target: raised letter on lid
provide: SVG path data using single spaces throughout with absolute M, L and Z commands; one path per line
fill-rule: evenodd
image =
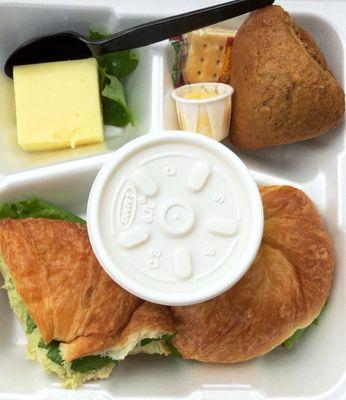
M 198 162 L 195 166 L 192 171 L 188 181 L 188 188 L 192 191 L 197 192 L 201 190 L 205 184 L 208 178 L 210 171 L 209 167 L 206 163 L 202 162 Z
M 238 228 L 238 224 L 237 220 L 233 219 L 221 218 L 211 217 L 207 222 L 207 226 L 210 232 L 216 234 L 227 236 L 233 235 L 236 232 Z
M 175 272 L 177 277 L 181 279 L 186 279 L 190 277 L 192 273 L 192 268 L 191 263 L 190 256 L 189 252 L 185 249 L 181 248 L 174 251 L 175 267 Z
M 138 169 L 136 170 L 135 170 L 131 176 L 131 178 L 138 187 L 148 196 L 152 196 L 156 194 L 157 190 L 157 186 L 156 184 L 150 176 L 142 170 Z
M 149 233 L 148 233 L 147 229 L 146 229 L 142 227 L 138 227 L 127 231 L 119 235 L 118 239 L 121 246 L 130 249 L 135 247 L 147 241 L 149 237 Z

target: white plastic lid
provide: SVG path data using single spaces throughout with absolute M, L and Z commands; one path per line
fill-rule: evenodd
M 227 290 L 241 278 L 250 266 L 257 252 L 263 233 L 263 210 L 258 188 L 242 161 L 231 151 L 220 143 L 201 135 L 179 131 L 165 131 L 158 134 L 148 134 L 132 141 L 116 152 L 113 159 L 104 166 L 97 176 L 89 196 L 87 215 L 89 235 L 93 249 L 100 263 L 108 274 L 124 289 L 143 299 L 164 305 L 187 305 L 207 300 Z

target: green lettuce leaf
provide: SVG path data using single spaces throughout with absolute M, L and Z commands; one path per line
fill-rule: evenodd
M 174 333 L 173 335 L 169 335 L 165 338 L 167 346 L 168 346 L 169 350 L 170 350 L 172 355 L 176 357 L 182 358 L 182 356 L 178 350 L 176 348 L 173 343 L 173 339 L 175 335 Z
M 171 353 L 171 355 L 181 358 L 182 358 L 181 354 L 179 352 L 173 344 L 173 342 L 172 341 L 175 335 L 176 334 L 166 334 L 158 338 L 148 338 L 142 339 L 139 343 L 140 346 L 144 346 L 149 344 L 153 342 L 162 341 L 160 340 L 165 340 L 166 343 Z
M 146 338 L 142 340 L 141 340 L 139 344 L 141 346 L 145 346 L 151 343 L 156 341 L 160 341 L 162 339 L 160 338 Z
M 33 199 L 22 201 L 15 203 L 10 204 L 8 203 L 0 203 L 0 219 L 7 218 L 19 219 L 24 218 L 45 218 L 63 220 L 80 223 L 86 223 L 83 219 L 71 213 L 49 203 L 38 199 L 33 197 Z
M 171 335 L 164 335 L 158 338 L 148 338 L 142 339 L 139 343 L 140 346 L 147 346 L 145 345 L 149 344 L 153 342 L 158 342 L 162 340 L 167 338 L 167 337 Z
M 133 125 L 133 120 L 131 112 L 127 104 L 124 91 L 122 84 L 115 76 L 107 74 L 103 68 L 100 71 L 101 78 L 101 82 L 104 82 L 104 86 L 102 90 L 102 97 L 103 113 L 104 123 L 108 125 L 118 126 L 119 127 L 127 125 L 130 121 Z
M 296 344 L 300 337 L 304 332 L 307 328 L 303 328 L 305 329 L 299 329 L 294 332 L 295 333 L 283 342 L 283 346 L 287 348 L 287 349 L 291 349 Z
M 97 57 L 99 67 L 100 85 L 104 124 L 118 127 L 122 127 L 130 123 L 134 125 L 133 117 L 127 103 L 123 85 L 120 80 L 133 72 L 137 66 L 139 61 L 138 56 L 131 50 L 124 50 L 101 55 Z M 97 40 L 107 38 L 110 34 L 94 30 L 90 30 L 90 38 Z
M 109 357 L 105 357 L 98 355 L 92 355 L 90 356 L 82 357 L 75 360 L 71 362 L 71 370 L 78 372 L 84 373 L 93 370 L 99 369 L 106 365 L 110 363 L 116 364 L 116 361 Z M 57 364 L 62 366 L 64 362 L 59 349 L 60 342 L 53 340 L 50 343 L 46 344 L 41 339 L 37 347 L 47 349 L 47 357 L 53 362 Z
M 109 357 L 105 357 L 98 355 L 91 355 L 74 360 L 71 364 L 71 369 L 76 372 L 79 372 L 84 373 L 93 370 L 99 369 L 110 363 L 112 363 L 117 364 L 114 360 Z
M 26 332 L 27 334 L 31 334 L 36 328 L 37 327 L 35 323 L 32 319 L 28 313 L 26 320 Z
M 93 40 L 99 40 L 107 38 L 111 34 L 103 32 L 99 30 L 91 29 L 89 31 L 89 38 Z
M 71 362 L 71 370 L 84 373 L 89 371 L 98 369 L 110 363 L 117 363 L 109 357 L 103 357 L 99 355 L 92 355 L 90 356 L 82 357 L 75 360 Z M 42 339 L 38 345 L 38 347 L 47 349 L 47 357 L 53 362 L 59 365 L 63 365 L 64 361 L 60 353 L 59 346 L 60 342 L 54 340 L 47 344 L 45 344 Z
M 105 69 L 107 74 L 121 79 L 130 74 L 135 70 L 138 64 L 139 60 L 137 55 L 133 51 L 129 50 L 125 50 L 123 51 L 114 52 L 98 56 L 97 60 L 101 69 Z
M 82 357 L 71 362 L 71 369 L 76 372 L 80 372 L 84 373 L 89 371 L 98 369 L 110 363 L 114 363 L 116 362 L 109 357 L 103 357 L 99 355 L 92 355 L 90 356 Z M 42 339 L 38 345 L 38 347 L 47 349 L 47 357 L 53 362 L 59 365 L 63 365 L 64 361 L 60 353 L 59 346 L 60 342 L 54 340 L 47 344 L 45 344 Z
M 120 51 L 112 52 L 98 56 L 97 59 L 100 69 L 105 69 L 106 73 L 114 76 L 120 79 L 132 73 L 136 68 L 138 64 L 139 60 L 138 56 L 134 51 L 130 50 L 122 50 Z M 99 40 L 104 39 L 110 36 L 112 34 L 90 29 L 89 34 L 89 38 L 95 40 Z
M 60 349 L 59 348 L 60 342 L 53 340 L 50 343 L 46 344 L 41 340 L 38 345 L 38 347 L 47 349 L 47 358 L 48 358 L 53 362 L 61 366 L 63 365 L 64 361 L 60 353 Z
M 319 322 L 319 319 L 326 306 L 324 306 L 320 314 L 313 320 L 311 324 L 306 327 L 302 329 L 298 329 L 294 332 L 292 336 L 291 336 L 282 343 L 282 345 L 288 349 L 292 349 L 294 346 L 298 341 L 301 336 L 313 326 L 317 326 Z

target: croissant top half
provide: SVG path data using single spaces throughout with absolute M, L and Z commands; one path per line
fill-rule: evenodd
M 35 322 L 43 339 L 48 344 L 52 339 L 67 343 L 65 350 L 66 359 L 72 359 L 104 350 L 114 345 L 117 336 L 129 321 L 133 313 L 142 301 L 119 287 L 102 269 L 92 251 L 85 226 L 71 222 L 29 218 L 20 220 L 7 219 L 0 221 L 0 247 L 19 294 L 24 302 L 29 314 Z
M 210 362 L 230 363 L 244 361 L 266 353 L 292 335 L 296 329 L 306 327 L 317 317 L 326 301 L 330 289 L 334 264 L 334 259 L 332 246 L 321 220 L 312 202 L 302 191 L 288 186 L 261 187 L 261 195 L 265 214 L 264 235 L 256 259 L 244 277 L 226 293 L 207 302 L 185 307 L 173 307 L 172 311 L 177 332 L 174 343 L 184 358 Z

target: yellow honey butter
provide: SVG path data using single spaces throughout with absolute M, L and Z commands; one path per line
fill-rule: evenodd
M 173 90 L 172 96 L 175 101 L 179 126 L 181 130 L 198 133 L 216 140 L 220 141 L 228 136 L 232 105 L 231 100 L 234 89 L 230 86 L 222 83 L 212 82 L 206 83 L 198 83 L 181 86 Z
M 215 88 L 208 90 L 206 88 L 202 87 L 192 87 L 190 91 L 189 91 L 183 96 L 187 99 L 204 99 L 218 96 L 218 94 L 215 89 Z
M 14 82 L 18 143 L 25 151 L 36 151 L 60 149 L 99 142 L 103 141 L 103 125 L 99 91 L 97 59 L 91 58 L 81 60 L 63 61 L 14 67 Z

